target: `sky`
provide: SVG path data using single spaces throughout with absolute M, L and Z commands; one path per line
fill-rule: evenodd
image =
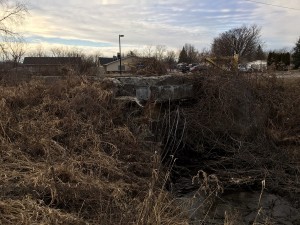
M 29 15 L 22 25 L 22 31 L 26 40 L 31 48 L 41 45 L 47 49 L 63 46 L 76 46 L 90 52 L 97 52 L 109 57 L 117 54 L 119 46 L 119 34 L 125 35 L 121 39 L 122 52 L 136 49 L 141 50 L 150 46 L 165 45 L 168 49 L 179 50 L 186 43 L 194 45 L 198 50 L 209 49 L 214 37 L 227 30 L 244 25 L 256 24 L 261 27 L 261 38 L 265 50 L 269 50 L 286 48 L 291 50 L 300 36 L 300 0 L 294 0 L 177 0 L 68 0 L 28 0 Z

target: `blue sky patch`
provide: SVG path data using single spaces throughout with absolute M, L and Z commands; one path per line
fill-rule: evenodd
M 56 37 L 51 37 L 33 36 L 29 36 L 31 37 L 26 37 L 26 41 L 30 43 L 37 43 L 46 42 L 52 44 L 59 44 L 72 46 L 76 46 L 95 47 L 111 47 L 112 45 L 113 44 L 102 42 L 97 42 L 85 40 L 75 39 L 67 39 Z

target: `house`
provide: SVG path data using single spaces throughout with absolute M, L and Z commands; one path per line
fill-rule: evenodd
M 82 61 L 81 57 L 25 57 L 23 62 L 23 66 L 24 68 L 28 68 L 31 72 L 36 73 L 43 72 L 41 73 L 50 72 L 63 72 L 63 70 L 66 70 L 71 68 L 74 69 L 79 69 L 79 68 L 82 63 Z
M 118 60 L 117 56 L 113 56 L 112 58 L 108 57 L 99 57 L 98 61 L 99 59 L 99 65 L 102 66 L 104 65 L 112 62 Z
M 131 71 L 131 68 L 135 66 L 137 59 L 137 57 L 133 56 L 130 56 L 122 58 L 121 63 L 122 63 L 122 67 L 121 67 L 123 72 L 127 72 Z M 103 65 L 104 68 L 106 73 L 116 73 L 120 71 L 120 60 L 115 60 L 108 63 L 104 64 Z

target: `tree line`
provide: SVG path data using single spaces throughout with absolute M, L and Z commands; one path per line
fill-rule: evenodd
M 262 49 L 263 44 L 260 33 L 262 29 L 256 25 L 247 26 L 243 24 L 243 26 L 231 29 L 222 33 L 217 37 L 213 39 L 210 51 L 205 53 L 204 55 L 212 57 L 232 57 L 237 54 L 239 58 L 239 63 L 244 63 L 256 60 L 267 60 L 267 63 L 269 66 L 274 65 L 275 69 L 279 70 L 283 70 L 292 63 L 294 64 L 294 68 L 297 69 L 300 67 L 300 38 L 296 43 L 292 55 L 288 52 L 282 51 L 271 51 L 267 53 L 267 52 Z M 198 58 L 202 56 L 203 57 L 203 52 L 201 55 L 191 44 L 185 44 L 182 49 L 180 53 L 178 62 L 192 63 L 197 61 Z

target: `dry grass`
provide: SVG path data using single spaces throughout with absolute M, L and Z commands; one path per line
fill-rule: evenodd
M 126 116 L 124 105 L 118 104 L 113 100 L 111 92 L 103 89 L 100 84 L 86 82 L 74 79 L 69 79 L 49 85 L 36 81 L 9 86 L 0 86 L 0 172 L 1 176 L 0 187 L 0 224 L 174 224 L 185 224 L 184 216 L 178 216 L 178 209 L 170 203 L 170 196 L 161 189 L 161 184 L 153 179 L 154 170 L 161 178 L 162 172 L 155 170 L 153 157 L 158 149 L 156 145 L 148 145 L 142 142 L 137 138 L 139 134 L 134 133 L 129 129 L 131 125 Z M 145 199 L 151 199 L 150 205 Z
M 259 190 L 261 181 L 265 179 L 267 190 L 299 197 L 300 182 L 296 179 L 299 175 L 300 103 L 300 80 L 289 81 L 266 77 L 250 78 L 216 74 L 199 80 L 195 87 L 195 101 L 190 105 L 182 107 L 173 104 L 161 105 L 149 104 L 144 110 L 114 101 L 112 89 L 81 79 L 69 79 L 46 85 L 39 80 L 15 85 L 9 84 L 0 85 L 0 224 L 158 224 L 187 224 L 187 219 L 175 203 L 173 196 L 165 190 L 168 182 L 176 176 L 189 176 L 192 185 L 192 178 L 199 191 L 205 193 L 209 196 L 214 196 L 230 189 L 237 190 L 250 187 Z M 164 146 L 144 141 L 144 135 L 149 132 L 149 120 L 153 120 L 159 126 L 150 126 Z M 237 215 L 233 213 L 227 215 L 225 223 L 232 224 Z M 192 158 L 194 164 L 189 164 Z
M 37 200 L 33 200 L 30 196 L 27 196 L 22 199 L 15 200 L 11 199 L 0 201 L 0 210 L 1 214 L 0 218 L 1 224 L 13 225 L 18 224 L 30 225 L 37 224 L 59 224 L 63 225 L 67 224 L 82 225 L 86 224 L 83 220 L 71 214 L 65 213 L 60 210 L 49 207 L 42 202 L 38 202 Z

